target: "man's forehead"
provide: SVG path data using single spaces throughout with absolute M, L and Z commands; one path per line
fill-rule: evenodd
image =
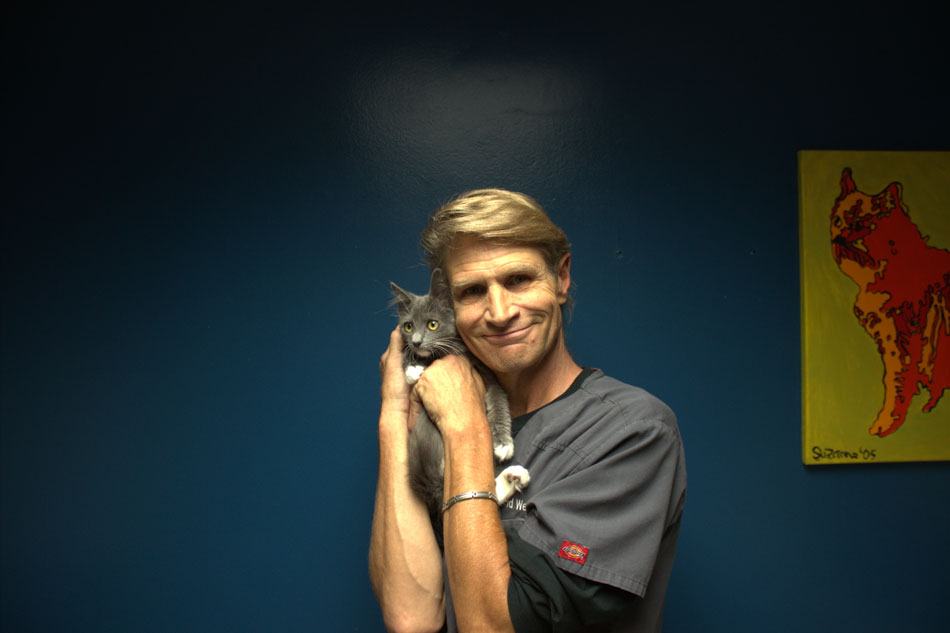
M 487 274 L 494 270 L 504 271 L 514 268 L 545 268 L 543 255 L 539 248 L 529 245 L 511 244 L 468 236 L 461 236 L 456 238 L 445 259 L 446 272 L 452 282 L 456 276 L 478 275 Z

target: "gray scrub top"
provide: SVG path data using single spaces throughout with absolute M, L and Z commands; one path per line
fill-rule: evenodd
M 506 531 L 515 531 L 522 540 L 546 553 L 558 568 L 586 579 L 620 588 L 641 597 L 635 611 L 625 616 L 622 631 L 659 631 L 666 588 L 671 571 L 686 492 L 685 453 L 674 413 L 664 403 L 644 390 L 607 377 L 599 370 L 586 370 L 566 393 L 544 407 L 515 420 L 515 454 L 510 463 L 525 465 L 531 476 L 530 485 L 501 508 L 501 518 Z M 455 629 L 450 604 L 448 631 Z

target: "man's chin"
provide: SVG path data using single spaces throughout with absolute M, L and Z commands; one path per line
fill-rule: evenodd
M 505 350 L 506 353 L 500 353 L 496 352 L 481 359 L 483 363 L 496 374 L 508 374 L 517 373 L 529 368 L 532 364 L 531 359 L 522 354 L 514 350 Z

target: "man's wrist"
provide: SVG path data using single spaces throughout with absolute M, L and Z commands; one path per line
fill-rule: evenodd
M 453 420 L 442 433 L 446 456 L 445 471 L 445 490 L 448 497 L 472 490 L 494 490 L 493 456 L 491 435 L 485 417 L 464 418 L 453 416 Z
M 380 433 L 403 435 L 408 432 L 408 425 L 409 409 L 407 404 L 389 403 L 384 402 L 381 407 L 378 425 Z
M 487 418 L 483 411 L 471 412 L 460 410 L 445 418 L 439 426 L 443 437 L 443 441 L 448 444 L 456 442 L 463 445 L 473 445 L 481 439 L 490 438 L 490 433 Z
M 381 407 L 380 405 L 381 414 L 401 414 L 407 416 L 409 412 L 410 402 L 409 398 L 403 394 L 398 396 L 383 396 L 381 399 Z

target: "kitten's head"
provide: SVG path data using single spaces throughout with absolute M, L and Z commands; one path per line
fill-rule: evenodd
M 462 354 L 465 349 L 456 331 L 453 305 L 447 284 L 441 269 L 435 269 L 432 274 L 429 292 L 425 295 L 416 295 L 400 288 L 395 283 L 391 283 L 394 298 L 393 302 L 398 311 L 400 331 L 403 337 L 406 362 L 421 362 L 426 363 L 448 354 Z

